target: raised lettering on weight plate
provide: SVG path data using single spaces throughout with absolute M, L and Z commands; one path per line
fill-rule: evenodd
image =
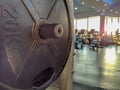
M 19 73 L 19 71 L 21 67 L 22 63 L 21 65 L 23 58 L 23 54 L 24 56 L 23 51 L 24 51 L 21 44 L 22 43 L 20 31 L 19 31 L 20 29 L 18 27 L 19 24 L 17 20 L 18 18 L 18 13 L 16 9 L 11 7 L 0 5 L 0 18 L 2 18 L 2 22 L 0 26 L 4 27 L 3 28 L 2 30 L 3 30 L 4 37 L 6 45 L 6 50 L 7 48 L 6 52 L 7 50 L 8 62 L 9 62 L 12 69 L 15 74 Z
M 16 30 L 17 26 L 17 21 L 16 21 L 13 19 L 9 19 L 11 18 L 7 19 L 6 18 L 4 28 L 7 30 Z

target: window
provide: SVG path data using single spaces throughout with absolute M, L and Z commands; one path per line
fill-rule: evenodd
M 87 18 L 82 18 L 84 19 L 78 19 L 77 22 L 77 29 L 79 30 L 83 29 L 87 30 Z
M 92 30 L 90 29 L 95 29 L 95 31 L 100 31 L 100 16 L 97 16 L 93 17 L 89 17 L 88 20 L 88 31 Z
M 120 19 L 119 17 L 110 17 L 106 16 L 105 19 L 105 30 L 109 36 L 112 32 L 112 35 L 115 35 L 116 30 L 119 29 L 120 31 L 120 23 L 119 19 Z

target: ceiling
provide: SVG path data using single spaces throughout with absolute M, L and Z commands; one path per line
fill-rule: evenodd
M 75 18 L 81 18 L 93 16 L 103 15 L 108 16 L 120 17 L 120 0 L 74 0 L 74 8 Z

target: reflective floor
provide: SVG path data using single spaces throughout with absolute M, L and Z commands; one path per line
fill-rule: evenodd
M 73 90 L 120 90 L 120 46 L 114 45 L 110 45 L 110 46 L 102 48 L 99 48 L 98 51 L 93 51 L 89 49 L 89 46 L 86 46 L 82 49 L 84 50 L 75 50 L 74 62 L 74 66 L 73 81 Z

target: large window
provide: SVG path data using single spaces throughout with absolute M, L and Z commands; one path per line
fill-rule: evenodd
M 90 31 L 91 29 L 95 29 L 96 31 L 100 31 L 100 16 L 94 16 L 96 17 L 91 17 L 79 19 L 76 20 L 78 21 L 74 20 L 74 28 L 77 28 L 78 30 L 82 30 L 82 29 Z
M 96 31 L 100 31 L 100 16 L 94 16 L 96 17 L 91 17 L 85 18 L 74 20 L 74 28 L 77 28 L 79 30 L 84 29 L 90 31 L 91 29 L 95 29 Z M 105 19 L 105 27 L 104 28 L 105 32 L 109 35 L 112 33 L 114 36 L 116 31 L 117 30 L 119 29 L 119 34 L 120 32 L 120 17 L 110 17 L 106 16 Z
M 77 29 L 77 19 L 74 19 L 74 29 Z
M 90 29 L 95 29 L 95 31 L 100 31 L 100 16 L 97 16 L 93 17 L 89 17 L 88 20 L 88 31 L 92 30 Z
M 112 32 L 113 35 L 115 35 L 116 30 L 118 30 L 119 29 L 120 31 L 120 19 L 119 21 L 120 18 L 118 17 L 110 17 L 106 16 L 105 19 L 105 30 L 109 36 Z
M 87 18 L 82 18 L 84 19 L 78 19 L 77 22 L 77 29 L 79 30 L 83 29 L 87 30 Z

